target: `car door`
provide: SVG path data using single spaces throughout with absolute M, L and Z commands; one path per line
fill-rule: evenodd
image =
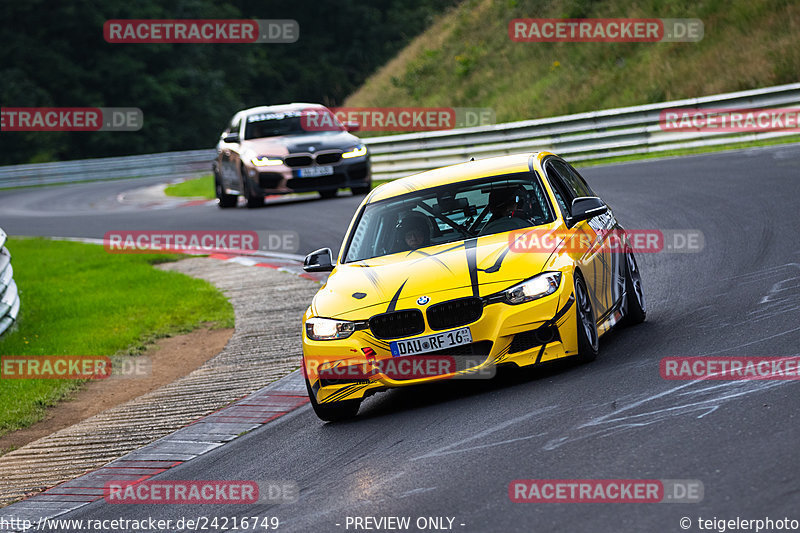
M 607 269 L 606 273 L 603 277 L 603 296 L 605 303 L 606 314 L 612 310 L 616 304 L 620 302 L 624 291 L 625 275 L 625 267 L 624 254 L 620 245 L 621 229 L 610 207 L 607 212 L 586 221 L 594 230 L 599 232 L 601 237 L 604 263 Z M 569 173 L 568 182 L 578 189 L 582 195 L 597 196 L 576 169 L 567 163 L 563 162 Z
M 603 250 L 604 234 L 601 230 L 606 227 L 607 221 L 600 215 L 591 219 L 579 222 L 567 229 L 568 242 L 574 251 L 579 254 L 578 263 L 588 288 L 597 322 L 601 321 L 612 305 L 609 292 L 611 274 L 608 254 Z M 565 219 L 571 215 L 572 201 L 579 196 L 596 196 L 581 178 L 576 180 L 566 163 L 559 159 L 552 157 L 545 161 L 544 170 Z M 588 248 L 583 247 L 587 234 L 590 242 Z

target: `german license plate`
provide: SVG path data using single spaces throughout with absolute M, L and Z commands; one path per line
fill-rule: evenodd
M 440 350 L 471 343 L 472 339 L 471 332 L 468 326 L 458 329 L 427 336 L 397 341 L 392 341 L 389 346 L 393 357 L 398 357 L 412 355 Z
M 334 168 L 331 166 L 318 166 L 300 169 L 299 170 L 299 177 L 314 177 L 332 175 L 334 174 Z

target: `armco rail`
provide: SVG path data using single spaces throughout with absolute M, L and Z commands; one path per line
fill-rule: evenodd
M 784 107 L 800 104 L 800 83 L 767 88 L 653 104 L 470 128 L 398 135 L 366 139 L 372 155 L 373 176 L 378 179 L 392 179 L 434 168 L 465 161 L 472 157 L 479 158 L 538 150 L 548 150 L 566 156 L 571 162 L 694 147 L 710 146 L 796 134 L 796 132 L 729 133 L 705 132 L 663 132 L 658 124 L 661 110 L 676 108 L 733 108 L 742 109 Z
M 441 166 L 462 162 L 472 157 L 478 158 L 545 149 L 567 156 L 572 161 L 578 161 L 756 140 L 795 134 L 791 131 L 758 132 L 754 133 L 678 132 L 663 131 L 658 124 L 661 110 L 673 108 L 733 108 L 742 109 L 800 106 L 800 83 L 766 88 L 645 105 L 478 127 L 367 138 L 363 140 L 371 150 L 374 179 L 392 179 Z M 33 184 L 61 183 L 84 180 L 147 176 L 184 177 L 210 172 L 214 150 L 193 151 L 41 164 L 0 167 L 0 188 Z
M 6 233 L 0 228 L 0 336 L 15 322 L 20 306 L 20 300 L 16 284 L 13 279 L 13 269 L 11 265 L 11 257 L 5 245 L 7 237 Z
M 34 185 L 56 184 L 92 180 L 106 180 L 145 177 L 157 177 L 170 178 L 191 177 L 211 172 L 211 165 L 215 150 L 200 150 L 108 158 L 104 158 L 0 167 L 0 188 Z

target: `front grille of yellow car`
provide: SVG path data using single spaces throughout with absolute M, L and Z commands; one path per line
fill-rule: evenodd
M 413 310 L 402 310 L 385 313 L 373 316 L 369 320 L 369 327 L 375 337 L 383 339 L 389 339 L 405 337 L 418 334 L 423 332 L 425 328 L 423 316 L 420 310 L 415 309 Z
M 426 314 L 429 326 L 434 330 L 440 330 L 453 328 L 471 323 L 477 320 L 481 317 L 483 309 L 483 303 L 481 299 L 476 297 L 466 297 L 452 300 L 433 305 L 428 308 Z
M 515 334 L 513 339 L 509 348 L 509 353 L 515 353 L 523 351 L 552 342 L 559 342 L 560 338 L 558 330 L 556 326 L 543 326 L 538 329 L 526 331 L 521 333 Z

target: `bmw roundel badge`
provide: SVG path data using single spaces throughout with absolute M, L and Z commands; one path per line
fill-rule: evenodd
M 422 296 L 417 299 L 417 304 L 421 306 L 426 304 L 430 301 L 429 297 L 425 296 Z

